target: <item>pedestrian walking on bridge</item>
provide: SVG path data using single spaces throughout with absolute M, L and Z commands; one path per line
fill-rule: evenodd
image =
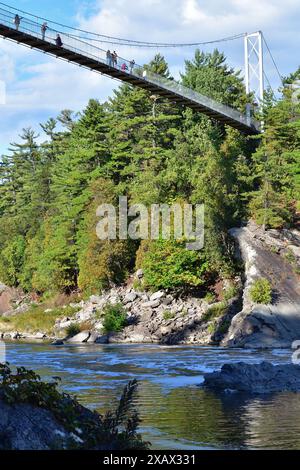
M 14 21 L 16 28 L 17 32 L 19 30 L 20 22 L 21 24 L 21 19 L 19 15 L 17 14 L 16 13 L 14 20 Z
M 43 40 L 45 40 L 45 35 L 48 28 L 47 24 L 45 21 L 41 27 L 42 39 Z

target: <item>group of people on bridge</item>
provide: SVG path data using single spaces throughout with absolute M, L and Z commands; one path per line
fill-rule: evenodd
M 116 51 L 111 52 L 110 50 L 107 50 L 106 56 L 107 64 L 108 66 L 113 67 L 119 68 L 123 71 L 125 72 L 129 70 L 131 74 L 135 65 L 135 60 L 131 60 L 130 62 L 123 61 L 121 60 L 122 64 L 119 64 L 119 59 L 117 54 Z
M 49 28 L 46 21 L 41 26 L 41 32 L 42 40 L 45 40 L 46 32 Z M 14 19 L 14 23 L 17 31 L 18 31 L 21 23 L 22 17 L 21 17 L 17 14 L 16 14 Z M 57 34 L 55 41 L 57 46 L 60 47 L 64 46 L 63 45 L 62 38 L 61 40 L 60 34 Z
M 111 52 L 110 50 L 107 50 L 106 57 L 107 65 L 111 67 L 115 67 L 125 72 L 128 71 L 132 74 L 135 66 L 135 60 L 131 60 L 130 62 L 125 61 L 122 59 L 120 64 L 119 61 L 118 55 L 116 51 Z M 42 40 L 45 40 L 47 30 L 49 29 L 47 22 L 44 22 L 41 26 L 41 32 Z M 14 19 L 14 23 L 17 31 L 18 31 L 21 23 L 22 18 L 17 14 L 16 14 Z M 62 47 L 63 43 L 60 34 L 58 32 L 55 40 L 57 47 Z

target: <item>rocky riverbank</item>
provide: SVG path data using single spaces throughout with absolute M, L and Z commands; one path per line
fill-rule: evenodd
M 2 339 L 47 340 L 55 339 L 55 344 L 59 345 L 63 342 L 74 343 L 149 343 L 172 344 L 185 344 L 198 343 L 205 344 L 218 343 L 224 336 L 233 316 L 239 311 L 240 303 L 238 295 L 230 299 L 211 303 L 204 299 L 189 296 L 184 298 L 176 296 L 165 291 L 160 291 L 153 293 L 142 292 L 133 288 L 135 278 L 140 278 L 144 275 L 139 271 L 129 281 L 126 286 L 116 287 L 99 295 L 93 295 L 88 300 L 77 303 L 73 303 L 69 306 L 78 312 L 70 316 L 60 316 L 54 325 L 53 332 L 50 336 L 43 331 L 32 333 L 24 331 L 2 331 Z M 121 305 L 127 317 L 127 325 L 122 331 L 103 334 L 103 309 L 108 305 Z M 81 331 L 70 337 L 66 336 L 66 332 L 74 325 L 78 326 Z M 51 314 L 51 309 L 46 309 L 44 315 Z M 236 279 L 237 285 L 240 279 Z M 226 292 L 226 284 L 223 291 Z
M 245 269 L 243 277 L 229 280 L 220 280 L 216 292 L 212 297 L 188 296 L 181 296 L 175 292 L 161 291 L 152 293 L 143 291 L 135 286 L 142 284 L 143 272 L 139 270 L 129 278 L 126 284 L 92 296 L 88 299 L 62 306 L 50 332 L 44 330 L 42 326 L 36 331 L 14 328 L 14 317 L 21 315 L 30 307 L 27 297 L 13 290 L 2 287 L 0 294 L 0 315 L 0 331 L 3 339 L 45 340 L 53 341 L 58 345 L 63 342 L 76 343 L 144 343 L 175 344 L 220 344 L 227 347 L 271 348 L 278 347 L 291 347 L 292 342 L 300 338 L 300 232 L 296 230 L 272 230 L 264 231 L 251 221 L 247 226 L 230 231 L 236 241 L 237 255 L 244 263 Z M 122 331 L 105 333 L 103 311 L 107 305 L 120 305 L 126 317 L 126 324 Z M 256 304 L 251 297 L 251 288 L 258 278 L 268 280 L 272 290 L 272 301 L 267 305 Z M 56 312 L 51 308 L 47 308 L 41 313 L 47 318 Z M 73 334 L 67 333 L 74 329 Z

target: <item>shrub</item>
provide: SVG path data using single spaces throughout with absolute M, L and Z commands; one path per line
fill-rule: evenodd
M 186 244 L 184 241 L 162 240 L 143 242 L 137 255 L 137 267 L 143 268 L 145 286 L 153 290 L 173 288 L 191 288 L 199 286 L 205 283 L 207 279 L 209 271 L 209 266 L 204 254 L 198 251 L 191 251 L 186 249 Z
M 71 323 L 66 329 L 66 333 L 68 337 L 73 337 L 75 336 L 81 332 L 81 328 L 79 324 L 75 323 Z
M 122 331 L 125 326 L 126 326 L 127 322 L 127 317 L 126 312 L 122 304 L 107 304 L 103 310 L 103 329 L 105 333 L 116 332 Z
M 250 296 L 253 302 L 260 304 L 270 304 L 272 300 L 272 290 L 270 282 L 266 279 L 264 278 L 260 278 L 255 281 L 252 286 L 250 290 Z

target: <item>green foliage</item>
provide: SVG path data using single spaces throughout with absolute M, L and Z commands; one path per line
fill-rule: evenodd
M 24 129 L 18 142 L 12 143 L 6 155 L 2 156 L 0 164 L 0 278 L 2 282 L 41 294 L 60 292 L 68 294 L 79 288 L 85 296 L 125 281 L 136 265 L 143 266 L 145 271 L 145 287 L 152 289 L 167 288 L 194 289 L 220 277 L 232 277 L 237 268 L 233 260 L 234 247 L 227 231 L 250 216 L 265 227 L 280 227 L 293 224 L 300 199 L 300 111 L 289 86 L 298 75 L 299 71 L 287 78 L 282 98 L 276 102 L 270 93 L 266 92 L 263 113 L 265 131 L 260 140 L 249 139 L 237 131 L 189 109 L 185 109 L 146 91 L 126 84 L 115 90 L 108 102 L 103 105 L 92 99 L 79 115 L 67 109 L 41 125 L 42 141 L 32 129 Z M 117 205 L 119 195 L 127 196 L 129 203 L 158 204 L 186 203 L 205 204 L 205 248 L 200 252 L 188 252 L 183 241 L 154 241 L 150 243 L 124 240 L 99 240 L 95 229 L 100 220 L 96 215 L 96 208 L 102 203 Z M 197 50 L 193 59 L 187 60 L 181 78 L 182 84 L 244 112 L 246 102 L 253 102 L 253 97 L 246 95 L 240 74 L 228 66 L 224 54 L 216 50 L 209 54 Z M 143 69 L 172 79 L 168 65 L 162 55 L 158 54 Z
M 239 290 L 238 290 L 237 286 L 233 285 L 230 285 L 225 291 L 224 296 L 224 300 L 227 301 L 228 301 L 237 296 Z
M 202 321 L 205 322 L 211 321 L 222 316 L 226 314 L 228 308 L 228 304 L 226 301 L 222 301 L 208 308 L 202 317 Z
M 167 321 L 168 320 L 173 319 L 175 317 L 175 313 L 169 310 L 168 310 L 164 312 L 163 313 L 163 319 Z
M 6 402 L 11 405 L 22 403 L 27 403 L 50 411 L 59 423 L 63 425 L 65 429 L 74 435 L 75 439 L 67 443 L 71 449 L 96 449 L 111 448 L 116 450 L 139 449 L 147 449 L 149 444 L 143 441 L 137 430 L 140 421 L 137 413 L 133 407 L 133 401 L 137 386 L 137 381 L 130 381 L 123 392 L 116 410 L 108 412 L 102 416 L 85 408 L 74 398 L 58 389 L 60 378 L 55 377 L 52 382 L 45 382 L 34 372 L 21 367 L 17 369 L 15 373 L 10 369 L 9 364 L 0 364 L 0 383 L 1 395 Z M 53 444 L 53 449 L 63 447 L 58 442 Z
M 68 337 L 73 337 L 80 333 L 81 331 L 81 326 L 79 324 L 75 323 L 71 323 L 66 329 L 66 333 Z
M 127 324 L 127 317 L 126 312 L 122 304 L 107 304 L 103 310 L 103 332 L 105 333 L 118 332 L 122 331 Z
M 204 298 L 204 301 L 208 303 L 209 304 L 214 303 L 216 300 L 216 295 L 212 292 L 207 292 Z
M 139 265 L 143 268 L 144 274 L 144 280 L 145 286 L 151 289 L 172 289 L 177 287 L 186 288 L 196 287 L 205 283 L 206 278 L 209 274 L 209 266 L 202 252 L 196 251 L 190 251 L 185 248 L 185 242 L 174 241 L 170 240 L 160 240 L 142 244 L 140 249 L 139 258 Z
M 260 304 L 270 304 L 272 300 L 272 287 L 270 283 L 267 279 L 263 278 L 260 278 L 255 281 L 251 287 L 250 291 L 250 295 L 253 302 Z
M 291 89 L 285 89 L 281 100 L 269 108 L 265 118 L 266 125 L 261 144 L 253 156 L 252 174 L 253 190 L 249 192 L 250 200 L 249 209 L 252 216 L 259 224 L 271 228 L 278 228 L 292 223 L 300 196 L 300 102 L 294 103 Z

